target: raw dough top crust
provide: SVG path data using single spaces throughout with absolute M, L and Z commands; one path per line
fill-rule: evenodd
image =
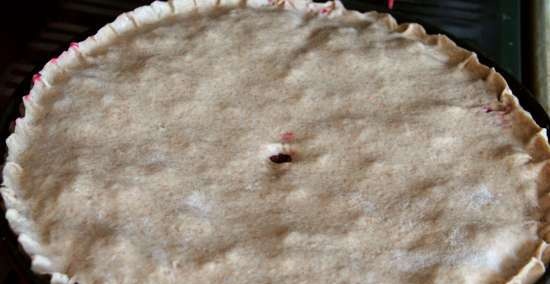
M 443 35 L 430 36 L 417 24 L 397 25 L 390 16 L 373 12 L 362 14 L 344 9 L 339 2 L 316 4 L 305 1 L 181 1 L 155 3 L 126 14 L 47 64 L 35 78 L 33 90 L 24 101 L 27 113 L 7 142 L 9 147 L 2 194 L 8 210 L 6 215 L 25 250 L 32 256 L 34 271 L 51 274 L 53 283 L 505 283 L 531 283 L 543 273 L 547 262 L 548 146 L 546 134 L 519 105 L 500 74 L 479 63 L 474 54 L 457 46 Z M 270 157 L 283 153 L 293 158 L 289 163 L 274 163 Z

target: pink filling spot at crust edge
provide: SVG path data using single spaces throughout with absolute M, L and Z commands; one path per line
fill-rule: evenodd
M 34 74 L 32 78 L 32 82 L 35 83 L 40 81 L 41 79 L 41 74 L 39 73 L 35 74 Z
M 24 102 L 25 101 L 29 101 L 30 99 L 30 93 L 28 94 L 24 96 L 23 97 Z
M 21 123 L 22 119 L 23 118 L 18 118 L 15 120 L 15 124 L 17 125 Z
M 505 106 L 502 108 L 498 108 L 496 109 L 489 106 L 482 106 L 482 110 L 486 113 L 490 113 L 495 112 L 501 114 L 506 115 L 512 112 L 513 108 L 509 106 Z
M 55 58 L 50 59 L 50 62 L 53 64 L 57 64 L 58 62 L 58 57 L 53 57 Z
M 76 42 L 71 42 L 69 46 L 71 48 L 75 48 L 75 49 L 79 48 L 79 44 Z

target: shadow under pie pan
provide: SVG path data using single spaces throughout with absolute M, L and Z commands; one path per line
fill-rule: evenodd
M 30 269 L 30 259 L 17 242 L 17 237 L 10 228 L 7 220 L 3 217 L 5 214 L 5 207 L 0 197 L 0 209 L 2 216 L 0 219 L 0 244 L 7 253 L 7 258 L 8 272 L 15 276 L 9 277 L 6 283 L 49 283 L 49 276 L 43 276 L 34 274 Z M 452 40 L 462 47 L 477 53 L 480 62 L 485 65 L 493 67 L 505 78 L 514 95 L 518 98 L 521 105 L 524 109 L 530 113 L 539 126 L 547 129 L 550 125 L 550 118 L 544 109 L 536 100 L 529 90 L 516 79 L 482 54 L 477 52 L 466 43 L 451 36 L 447 35 Z M 21 113 L 21 98 L 29 92 L 33 74 L 28 74 L 25 80 L 19 85 L 14 93 L 8 99 L 6 105 L 0 105 L 0 140 L 5 141 L 11 131 L 11 124 Z M 412 21 L 406 17 L 394 16 L 399 23 L 412 22 L 417 22 L 423 26 L 429 34 L 446 34 L 436 27 L 417 20 Z M 546 272 L 536 284 L 550 283 L 550 271 Z M 4 142 L 0 147 L 0 153 L 3 165 L 6 155 L 6 148 Z M 89 30 L 76 38 L 78 40 L 96 32 L 95 28 L 94 30 Z M 38 72 L 43 65 L 35 66 L 34 72 Z M 3 178 L 0 174 L 0 180 Z

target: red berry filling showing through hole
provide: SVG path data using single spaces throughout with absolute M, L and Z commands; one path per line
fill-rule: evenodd
M 269 159 L 274 163 L 280 164 L 284 163 L 288 163 L 292 162 L 292 156 L 287 154 L 279 153 L 280 154 L 270 156 Z

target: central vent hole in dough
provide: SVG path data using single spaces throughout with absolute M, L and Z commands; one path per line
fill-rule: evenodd
M 279 154 L 270 156 L 269 159 L 274 163 L 280 164 L 284 163 L 288 163 L 292 162 L 292 156 L 288 154 L 280 153 Z
M 271 144 L 264 145 L 264 154 L 263 158 L 268 160 L 272 163 L 277 164 L 281 164 L 290 163 L 294 161 L 293 156 L 294 152 L 291 148 L 290 144 L 286 143 L 275 143 Z

